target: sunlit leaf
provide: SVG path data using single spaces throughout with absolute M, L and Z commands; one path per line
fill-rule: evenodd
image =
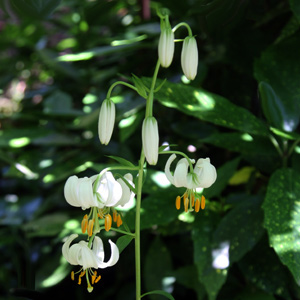
M 300 177 L 299 173 L 291 169 L 278 169 L 272 176 L 269 182 L 267 192 L 263 206 L 265 217 L 264 224 L 268 232 L 270 245 L 273 247 L 283 264 L 287 266 L 293 275 L 298 285 L 300 285 L 300 234 L 299 230 L 300 224 L 300 204 L 299 200 L 300 196 Z

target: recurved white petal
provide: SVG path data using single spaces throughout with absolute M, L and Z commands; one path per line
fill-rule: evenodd
M 186 158 L 183 158 L 179 160 L 176 166 L 174 174 L 174 185 L 177 187 L 186 187 L 187 185 L 187 177 L 189 164 Z
M 172 163 L 176 158 L 176 155 L 174 154 L 172 154 L 167 161 L 165 167 L 165 174 L 167 178 L 170 182 L 170 183 L 174 185 L 174 176 L 171 174 L 170 167 Z
M 119 206 L 119 205 L 123 206 L 130 201 L 131 201 L 134 196 L 134 194 L 126 184 L 121 177 L 116 181 L 121 185 L 122 189 L 122 196 L 120 200 L 115 204 L 115 206 Z M 133 181 L 133 177 L 131 173 L 127 173 L 124 177 L 128 182 L 130 184 L 134 187 Z
M 93 245 L 93 251 L 95 255 L 98 259 L 98 267 L 103 269 L 104 268 L 112 266 L 116 264 L 119 259 L 119 250 L 115 243 L 113 243 L 110 239 L 109 241 L 111 248 L 111 254 L 110 259 L 106 262 L 104 262 L 104 249 L 102 240 L 98 237 L 95 237 Z
M 70 245 L 74 239 L 76 239 L 78 236 L 78 234 L 73 234 L 69 236 L 66 241 L 63 245 L 62 249 L 62 253 L 65 258 L 70 264 L 74 264 L 74 260 L 70 259 L 69 257 L 69 253 Z
M 79 180 L 77 176 L 73 175 L 74 176 L 70 176 L 67 180 L 64 187 L 64 195 L 67 202 L 71 205 L 76 207 L 80 207 L 81 205 L 78 198 L 77 188 L 78 186 Z
M 88 208 L 97 206 L 97 204 L 94 199 L 93 191 L 93 187 L 92 185 L 93 181 L 89 178 L 88 177 L 84 177 L 84 178 L 79 179 L 78 190 L 78 198 L 81 205 L 82 209 L 86 209 Z

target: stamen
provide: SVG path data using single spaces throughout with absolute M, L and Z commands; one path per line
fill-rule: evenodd
M 117 222 L 117 213 L 115 210 L 113 213 L 113 221 L 116 222 Z
M 85 215 L 82 220 L 81 225 L 82 233 L 85 233 L 87 229 L 88 223 L 88 217 L 89 216 Z
M 195 197 L 195 196 L 193 193 L 191 196 L 191 206 L 194 207 Z
M 181 198 L 182 197 L 178 196 L 177 195 L 175 205 L 177 210 L 179 210 L 181 205 Z
M 87 271 L 82 271 L 79 276 L 80 278 L 84 276 L 86 272 Z
M 81 277 L 79 275 L 78 284 L 79 285 L 81 285 Z
M 88 224 L 88 236 L 92 236 L 93 232 L 94 220 L 90 220 Z
M 101 275 L 99 275 L 95 281 L 96 284 L 101 278 Z
M 121 217 L 121 216 L 119 213 L 117 216 L 117 227 L 120 227 L 123 223 Z
M 72 271 L 71 274 L 71 278 L 74 282 L 75 276 L 74 271 Z
M 93 287 L 90 285 L 89 284 L 87 289 L 90 294 L 93 290 Z
M 185 212 L 188 212 L 189 200 L 187 197 L 185 198 L 184 199 L 184 206 Z
M 112 223 L 112 218 L 110 214 L 107 214 L 105 217 L 105 230 L 108 231 L 110 230 Z
M 197 198 L 195 204 L 195 212 L 199 212 L 200 208 L 200 202 L 199 198 Z
M 92 275 L 92 284 L 96 283 L 95 282 L 96 276 L 94 275 Z
M 201 199 L 201 209 L 203 210 L 205 207 L 205 198 L 202 194 Z

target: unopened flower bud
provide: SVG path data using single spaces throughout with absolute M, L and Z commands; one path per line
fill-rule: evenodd
M 153 117 L 148 117 L 144 120 L 142 128 L 142 140 L 144 153 L 147 160 L 150 165 L 156 165 L 158 158 L 158 150 L 159 140 L 158 127 L 156 119 Z
M 109 99 L 105 99 L 103 102 L 101 107 L 99 116 L 98 129 L 99 138 L 101 143 L 107 145 L 109 142 L 111 138 L 114 126 L 115 120 L 115 105 L 113 101 Z
M 181 63 L 183 71 L 185 75 L 189 80 L 193 80 L 195 77 L 197 73 L 198 63 L 198 52 L 197 45 L 196 41 L 194 37 L 189 36 L 184 39 L 182 51 L 181 56 Z
M 174 34 L 171 28 L 163 28 L 161 32 L 161 33 L 158 46 L 158 54 L 161 65 L 161 66 L 166 68 L 169 67 L 172 62 L 174 54 Z

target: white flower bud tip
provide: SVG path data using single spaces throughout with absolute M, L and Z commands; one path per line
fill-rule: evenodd
M 174 34 L 171 28 L 166 28 L 168 29 L 162 29 L 159 41 L 158 48 L 158 54 L 161 65 L 161 66 L 166 68 L 169 67 L 172 62 L 174 54 Z
M 98 129 L 99 138 L 101 143 L 107 145 L 109 142 L 111 138 L 114 126 L 115 120 L 115 105 L 113 101 L 109 99 L 105 99 L 103 102 L 101 107 L 99 116 Z

